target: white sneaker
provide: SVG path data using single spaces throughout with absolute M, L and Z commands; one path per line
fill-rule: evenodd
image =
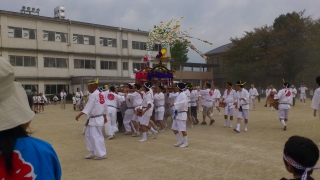
M 106 159 L 106 155 L 105 155 L 101 157 L 94 157 L 94 160 L 97 160 Z
M 210 116 L 213 116 L 213 113 L 211 113 Z
M 225 122 L 224 127 L 227 127 L 227 123 L 226 124 Z
M 149 131 L 147 133 L 147 137 L 149 137 L 152 133 Z
M 134 132 L 136 133 L 132 134 L 132 137 L 135 137 L 140 136 L 140 132 Z
M 182 145 L 184 143 L 182 142 L 176 142 L 178 143 L 174 144 L 174 147 L 178 147 Z
M 246 128 L 244 128 L 244 131 L 247 132 L 249 130 Z
M 123 134 L 128 135 L 132 133 L 133 132 L 129 131 L 127 131 Z
M 252 109 L 255 111 L 257 109 Z
M 229 126 L 231 129 L 233 127 L 231 123 Z
M 306 103 L 302 104 L 305 105 L 305 104 Z
M 154 135 L 154 139 L 156 139 L 158 132 L 156 132 L 152 135 Z
M 107 140 L 113 139 L 114 138 L 112 134 L 111 136 L 108 137 Z
M 163 126 L 166 128 L 168 126 L 167 123 Z
M 188 147 L 188 144 L 183 144 L 178 147 L 182 148 Z
M 160 132 L 164 132 L 166 130 L 164 128 L 160 130 Z
M 139 140 L 139 142 L 146 142 L 148 140 L 146 139 L 143 139 Z
M 89 155 L 84 156 L 85 159 L 90 159 L 94 157 L 94 153 L 90 152 L 92 153 L 87 154 Z

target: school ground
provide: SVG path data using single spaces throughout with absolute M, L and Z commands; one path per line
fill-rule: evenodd
M 224 120 L 222 115 L 218 116 L 217 109 L 214 113 L 215 125 L 198 125 L 191 129 L 189 124 L 187 129 L 188 135 L 189 147 L 184 149 L 173 147 L 177 140 L 168 126 L 165 132 L 160 133 L 156 139 L 149 137 L 147 142 L 143 143 L 137 142 L 142 138 L 128 136 L 118 133 L 113 140 L 105 140 L 107 151 L 107 159 L 101 160 L 83 159 L 88 153 L 86 147 L 85 136 L 80 134 L 87 117 L 83 115 L 78 123 L 75 118 L 79 112 L 73 111 L 71 104 L 67 104 L 66 109 L 61 111 L 60 104 L 45 106 L 45 113 L 36 115 L 31 125 L 32 136 L 40 138 L 51 143 L 58 155 L 62 168 L 63 180 L 98 180 L 106 179 L 110 180 L 117 179 L 143 180 L 154 179 L 215 179 L 219 180 L 256 179 L 279 179 L 283 177 L 292 178 L 290 174 L 286 171 L 282 157 L 282 152 L 284 144 L 291 135 L 298 135 L 310 138 L 316 143 L 320 143 L 320 117 L 313 117 L 313 111 L 310 107 L 310 99 L 304 106 L 297 105 L 291 109 L 287 131 L 282 131 L 282 127 L 277 117 L 277 111 L 270 111 L 270 108 L 263 107 L 263 103 L 258 103 L 257 111 L 250 111 L 249 132 L 235 133 L 232 129 L 223 127 Z M 313 174 L 314 179 L 320 179 L 320 169 Z M 235 120 L 232 126 L 236 126 Z M 203 118 L 199 116 L 200 121 Z

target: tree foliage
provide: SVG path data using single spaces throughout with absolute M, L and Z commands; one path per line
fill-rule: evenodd
M 171 57 L 172 57 L 174 61 L 181 62 L 187 62 L 189 58 L 188 58 L 187 54 L 189 50 L 188 49 L 186 45 L 187 44 L 180 43 L 182 42 L 177 41 L 171 48 L 170 46 Z
M 268 84 L 281 84 L 283 78 L 287 81 L 293 83 L 309 83 L 310 79 L 314 82 L 315 76 L 320 75 L 320 20 L 314 20 L 310 17 L 303 17 L 304 11 L 298 13 L 294 12 L 281 15 L 275 19 L 272 26 L 267 26 L 267 25 L 257 28 L 249 32 L 245 32 L 244 36 L 240 38 L 230 38 L 233 45 L 231 48 L 222 55 L 224 59 L 228 70 L 227 77 L 230 80 L 239 80 L 246 81 L 250 83 L 255 83 L 261 86 L 264 86 Z

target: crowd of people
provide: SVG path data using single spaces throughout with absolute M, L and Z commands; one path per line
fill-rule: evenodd
M 245 120 L 245 130 L 248 124 L 250 100 L 254 111 L 253 100 L 257 94 L 253 89 L 253 96 L 243 87 L 245 82 L 237 81 L 235 91 L 231 82 L 226 83 L 226 89 L 222 95 L 221 102 L 219 92 L 208 83 L 200 90 L 188 83 L 178 83 L 170 89 L 159 86 L 154 88 L 150 82 L 143 84 L 127 84 L 121 89 L 112 86 L 108 89 L 98 88 L 98 80 L 89 83 L 88 88 L 91 94 L 85 107 L 76 117 L 76 121 L 85 113 L 88 117 L 85 133 L 86 137 L 87 147 L 90 152 L 85 158 L 98 160 L 105 159 L 107 155 L 102 129 L 103 125 L 111 140 L 121 125 L 120 115 L 124 112 L 123 124 L 127 134 L 134 130 L 133 136 L 139 136 L 141 128 L 142 138 L 139 142 L 147 142 L 148 131 L 152 132 L 154 139 L 167 126 L 164 121 L 166 116 L 172 120 L 172 130 L 177 139 L 177 143 L 173 146 L 184 148 L 188 147 L 188 137 L 186 129 L 186 122 L 189 121 L 191 126 L 198 124 L 196 101 L 200 101 L 203 107 L 203 120 L 201 124 L 206 125 L 205 117 L 209 117 L 211 125 L 216 121 L 212 119 L 212 107 L 217 106 L 224 107 L 225 126 L 232 127 L 233 116 L 238 112 L 237 126 L 234 130 L 239 133 L 241 119 Z M 58 157 L 50 144 L 44 141 L 30 136 L 27 130 L 34 116 L 34 98 L 30 99 L 28 105 L 28 98 L 21 84 L 14 81 L 14 74 L 12 66 L 4 59 L 0 57 L 0 118 L 0 179 L 19 179 L 23 177 L 31 179 L 61 179 L 61 169 Z M 319 150 L 316 144 L 308 138 L 292 135 L 284 145 L 283 154 L 284 165 L 288 172 L 292 173 L 294 179 L 312 180 L 312 171 L 320 168 L 315 166 L 319 158 Z M 293 100 L 293 93 L 288 82 L 284 82 L 282 90 L 276 91 L 272 89 L 269 94 L 278 100 L 279 118 L 285 129 L 290 107 Z M 311 105 L 314 110 L 314 117 L 320 112 L 320 88 L 315 90 Z M 316 82 L 320 87 L 320 77 L 316 77 Z M 150 120 L 154 118 L 155 123 Z M 41 106 L 39 103 L 39 112 Z

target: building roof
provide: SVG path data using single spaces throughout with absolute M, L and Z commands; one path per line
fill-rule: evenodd
M 74 24 L 78 25 L 95 27 L 103 29 L 116 30 L 121 31 L 119 30 L 130 32 L 138 33 L 147 35 L 149 33 L 148 31 L 136 30 L 126 28 L 110 26 L 97 24 L 90 23 L 77 21 L 73 21 L 68 19 L 61 19 L 48 17 L 31 14 L 16 12 L 1 10 L 0 11 L 0 15 L 18 16 L 20 17 L 36 19 L 51 21 L 53 21 L 61 23 L 67 23 Z
M 214 55 L 219 54 L 228 50 L 233 44 L 234 43 L 229 43 L 227 44 L 226 44 L 217 48 L 211 50 L 204 54 L 207 56 L 211 56 Z

